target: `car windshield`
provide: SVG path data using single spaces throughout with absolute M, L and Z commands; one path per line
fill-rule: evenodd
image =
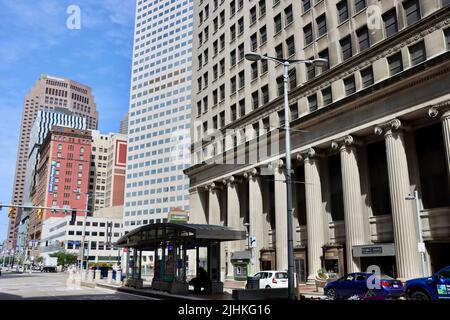
M 448 268 L 447 268 L 443 270 L 440 273 L 439 271 L 439 276 L 442 278 L 446 279 L 450 279 L 450 267 Z

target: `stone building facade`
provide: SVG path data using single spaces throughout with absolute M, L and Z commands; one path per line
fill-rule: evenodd
M 192 116 L 192 144 L 193 166 L 184 172 L 190 177 L 191 222 L 221 224 L 245 230 L 257 240 L 252 252 L 251 272 L 267 269 L 287 269 L 287 230 L 284 135 L 283 126 L 282 68 L 269 63 L 244 61 L 244 52 L 254 51 L 272 56 L 306 59 L 321 57 L 329 59 L 329 66 L 321 70 L 307 65 L 300 65 L 292 69 L 289 98 L 294 186 L 294 251 L 296 272 L 302 283 L 313 279 L 321 267 L 342 274 L 378 265 L 384 273 L 403 279 L 421 276 L 421 267 L 418 246 L 418 222 L 414 202 L 405 198 L 417 189 L 420 197 L 420 221 L 425 244 L 426 274 L 449 264 L 450 234 L 450 55 L 450 9 L 446 0 L 426 1 L 332 1 L 197 1 L 194 6 L 194 30 L 193 77 Z M 232 253 L 247 250 L 247 242 L 223 245 L 222 274 L 233 277 Z M 265 149 L 267 140 L 279 142 Z M 205 28 L 211 36 L 204 42 Z

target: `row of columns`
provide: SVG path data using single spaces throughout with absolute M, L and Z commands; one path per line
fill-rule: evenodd
M 412 203 L 404 198 L 412 192 L 410 182 L 404 134 L 405 127 L 397 118 L 375 127 L 374 133 L 383 136 L 385 140 L 391 202 L 398 277 L 404 279 L 420 276 L 420 263 L 417 245 L 417 225 Z M 360 260 L 352 256 L 353 246 L 367 244 L 367 239 L 363 204 L 361 200 L 362 191 L 358 158 L 358 142 L 353 136 L 349 135 L 331 142 L 331 147 L 340 152 L 347 258 L 347 272 L 356 272 L 361 270 Z M 322 248 L 327 238 L 325 234 L 326 227 L 323 209 L 319 156 L 314 148 L 300 154 L 296 157 L 304 161 L 307 228 L 308 280 L 313 280 L 317 272 L 321 267 Z M 255 256 L 252 263 L 252 272 L 259 272 L 258 254 L 264 246 L 263 240 L 265 236 L 264 232 L 263 195 L 262 179 L 254 169 L 243 174 L 248 181 L 249 195 L 249 214 L 250 234 L 257 238 L 256 247 L 252 249 Z M 285 173 L 281 160 L 279 166 L 274 169 L 275 195 L 276 253 L 277 269 L 287 269 L 287 211 Z M 227 216 L 228 226 L 237 229 L 243 229 L 237 183 L 243 182 L 231 177 L 223 181 L 227 189 Z M 441 115 L 447 160 L 447 166 L 450 186 L 450 111 L 447 105 L 443 107 L 432 107 L 428 113 L 432 118 Z M 220 220 L 220 198 L 214 188 L 210 188 L 208 207 L 210 217 L 209 224 L 223 224 Z M 229 253 L 245 249 L 241 243 L 231 242 L 229 246 Z M 228 276 L 232 276 L 231 262 Z

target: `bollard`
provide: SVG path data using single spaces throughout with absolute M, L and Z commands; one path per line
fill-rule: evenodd
M 94 270 L 89 270 L 88 272 L 88 276 L 87 281 L 89 282 L 93 282 L 94 280 Z
M 107 283 L 110 284 L 112 283 L 113 277 L 113 272 L 112 270 L 108 270 Z
M 120 271 L 116 271 L 116 283 L 117 285 L 121 285 L 122 283 L 121 279 L 122 277 L 122 272 Z
M 95 270 L 95 282 L 97 282 L 101 281 L 101 270 L 97 269 L 99 270 Z

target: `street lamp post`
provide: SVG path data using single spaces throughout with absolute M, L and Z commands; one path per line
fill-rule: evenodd
M 250 61 L 268 60 L 276 62 L 278 64 L 283 65 L 284 89 L 284 112 L 285 122 L 284 120 L 285 138 L 286 164 L 286 176 L 287 198 L 287 226 L 288 248 L 288 297 L 291 301 L 295 299 L 294 266 L 293 241 L 293 232 L 292 227 L 293 223 L 292 218 L 293 209 L 292 198 L 292 183 L 291 160 L 290 124 L 289 117 L 289 66 L 302 63 L 307 64 L 313 64 L 317 66 L 324 66 L 329 62 L 325 59 L 303 60 L 297 60 L 283 59 L 265 56 L 252 52 L 249 53 L 245 54 L 245 58 Z
M 89 209 L 89 206 L 90 192 L 86 193 L 86 207 L 85 212 L 83 225 L 82 240 L 80 246 L 80 273 L 84 268 L 83 269 L 84 254 L 84 247 L 86 231 L 87 218 Z M 74 193 L 78 194 L 82 193 L 78 190 L 75 190 Z M 86 262 L 86 269 L 87 271 L 87 266 L 88 262 Z
M 425 277 L 427 272 L 425 257 L 425 248 L 422 231 L 422 227 L 420 213 L 421 211 L 419 195 L 417 190 L 415 190 L 413 194 L 408 195 L 405 199 L 408 200 L 415 200 L 416 216 L 418 224 L 418 234 L 419 232 L 418 239 L 419 237 L 418 249 L 420 256 L 421 269 L 422 277 Z

